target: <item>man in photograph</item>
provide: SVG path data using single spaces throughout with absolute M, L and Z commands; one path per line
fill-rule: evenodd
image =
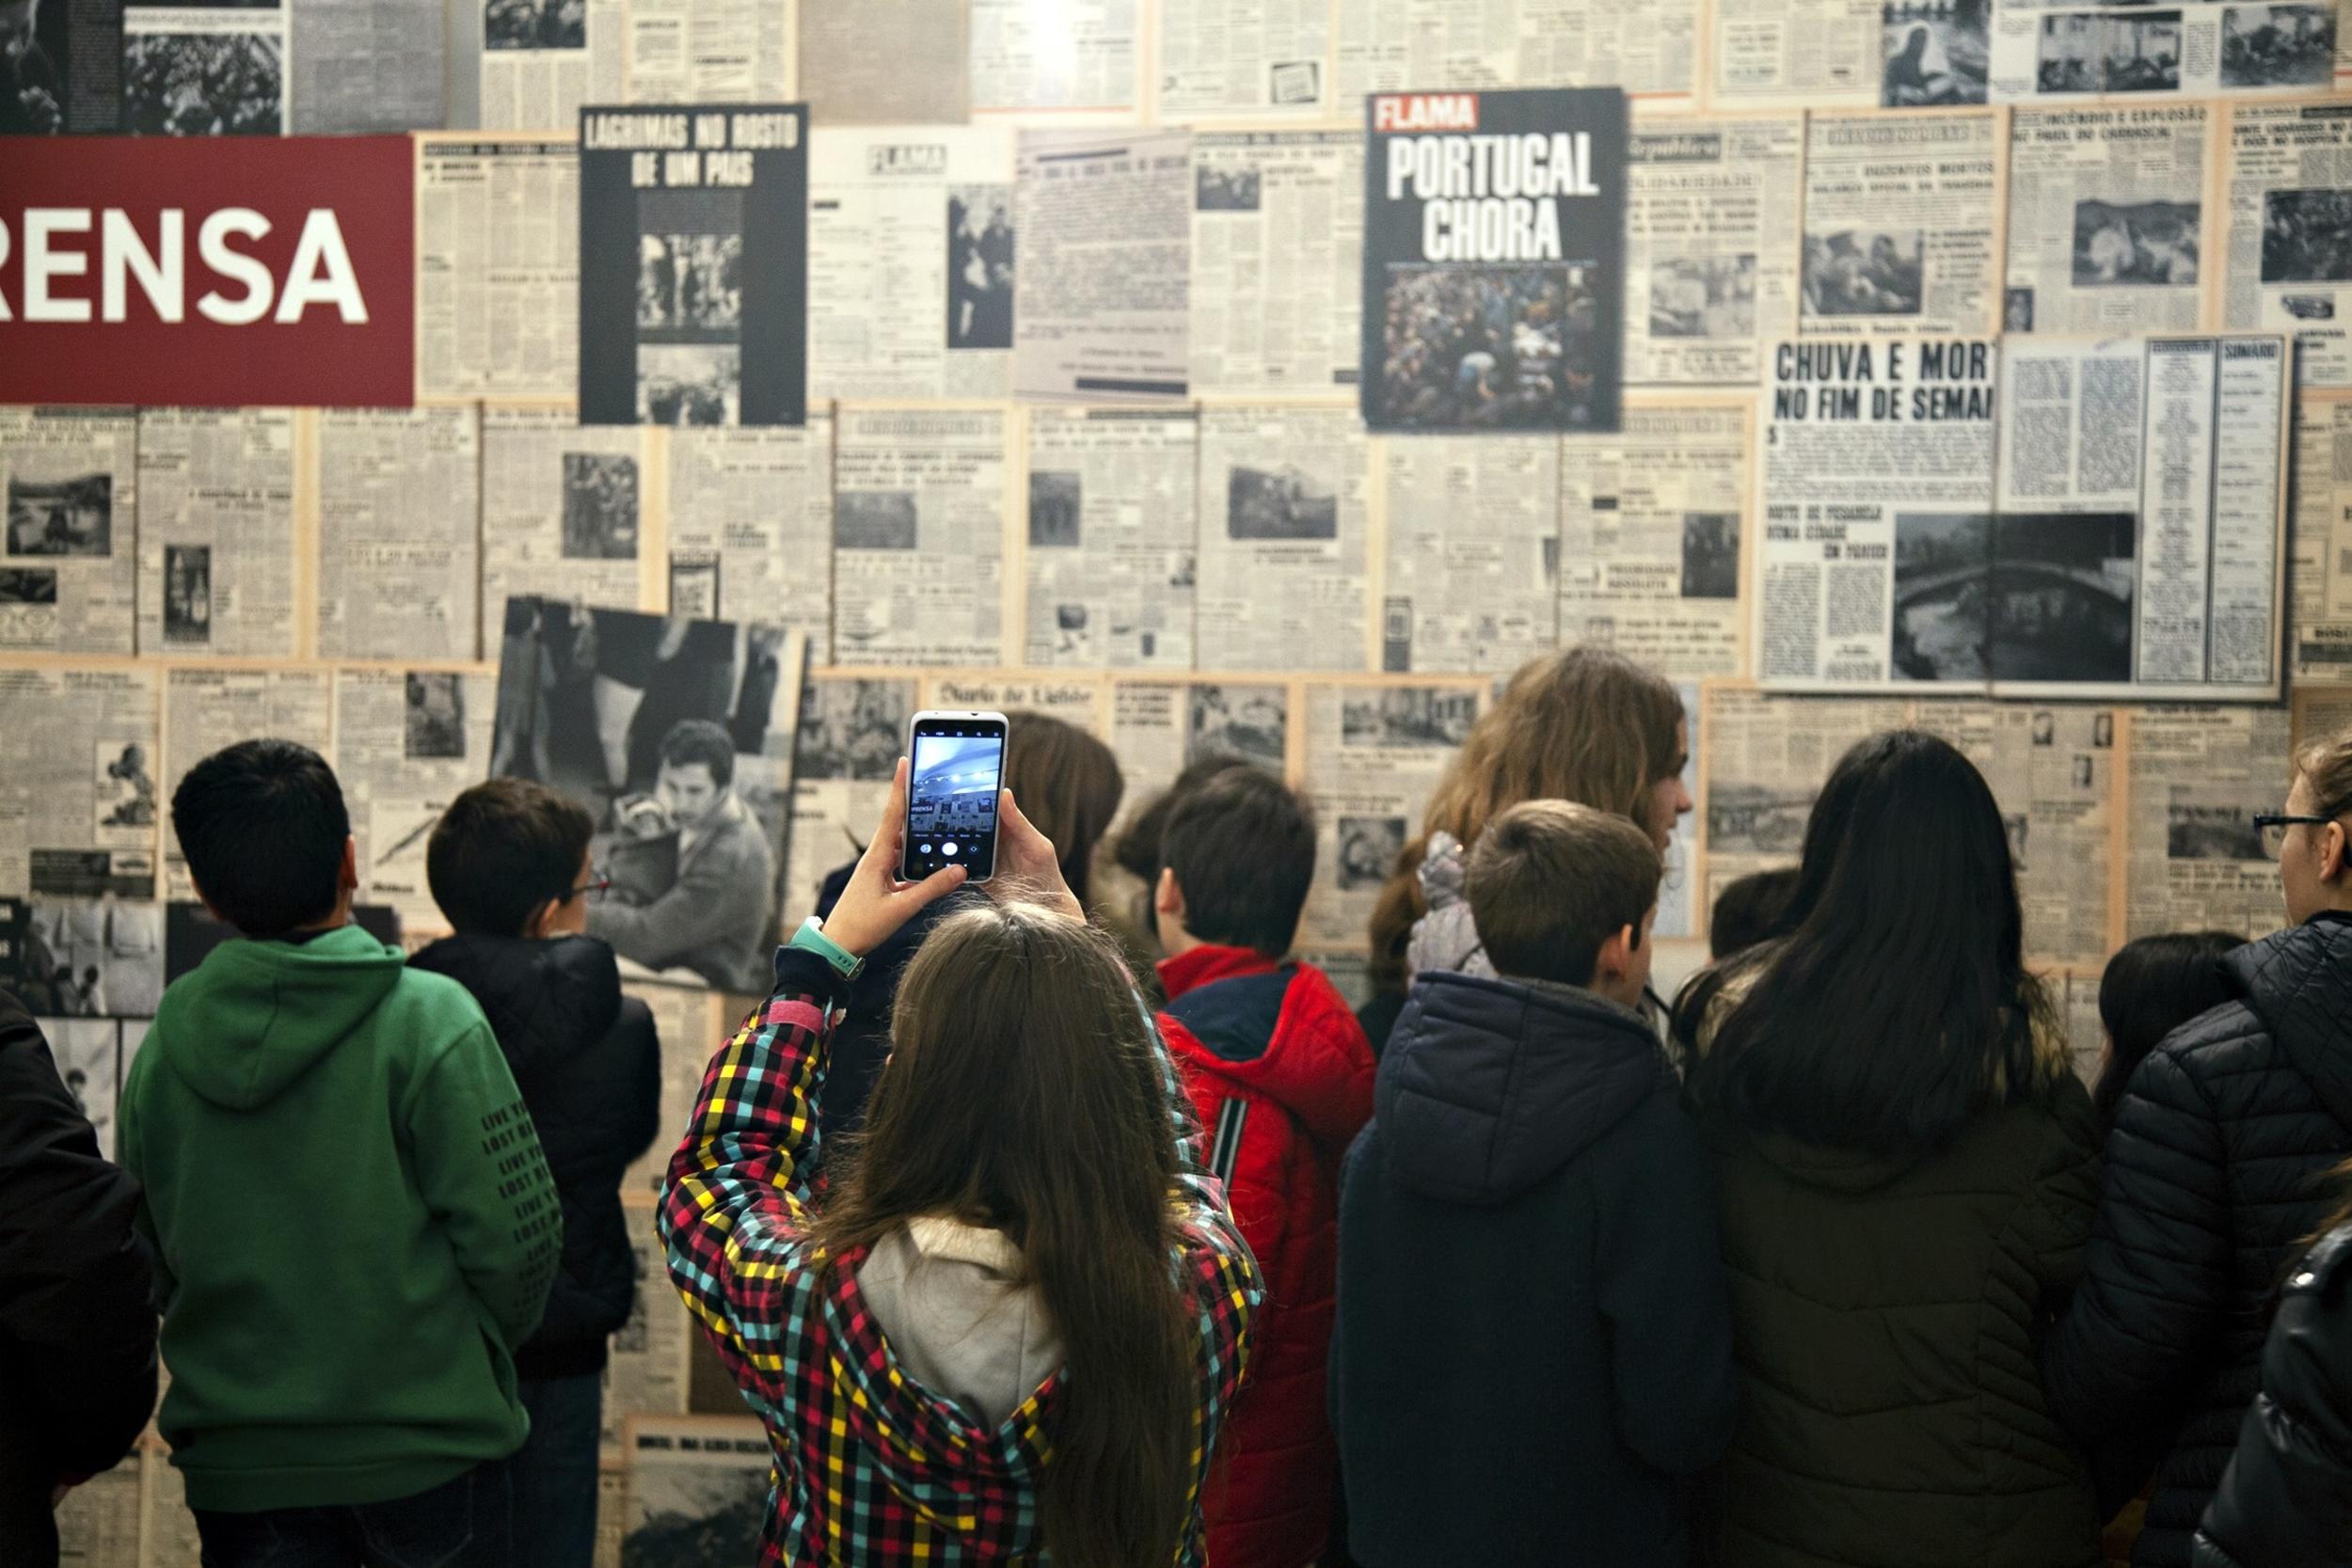
M 0 0 L 0 135 L 52 135 L 63 130 L 62 105 L 64 93 L 56 68 L 35 36 L 40 0 Z
M 772 936 L 775 864 L 763 831 L 732 788 L 736 756 L 726 729 L 707 720 L 683 720 L 662 740 L 653 794 L 617 801 L 613 883 L 607 900 L 589 906 L 588 932 L 610 942 L 621 956 L 650 970 L 684 967 L 716 988 L 751 993 L 765 988 Z

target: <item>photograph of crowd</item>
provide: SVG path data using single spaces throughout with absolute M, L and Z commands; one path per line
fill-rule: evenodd
M 2352 189 L 2305 188 L 2265 192 L 2261 275 L 2263 282 L 2352 282 Z
M 891 779 L 896 761 L 907 745 L 907 731 L 915 708 L 915 694 L 911 682 L 886 678 L 812 681 L 803 694 L 796 744 L 796 777 L 801 780 L 847 779 L 878 782 Z
M 1600 305 L 1590 271 L 1558 264 L 1392 269 L 1383 288 L 1382 355 L 1374 410 L 1379 423 L 1391 428 L 1586 428 L 1594 424 L 1596 393 L 1597 380 L 1606 357 Z
M 1184 763 L 1188 765 L 1210 757 L 1236 757 L 1279 773 L 1285 768 L 1287 726 L 1287 689 L 1279 685 L 1246 686 L 1204 683 L 1190 687 Z
M 2087 199 L 2075 202 L 2071 276 L 2076 288 L 2130 285 L 2188 285 L 2198 282 L 2200 201 L 2146 201 L 2125 205 Z
M 207 545 L 167 545 L 164 550 L 163 636 L 167 643 L 209 643 L 212 616 L 211 546 Z
M 912 491 L 859 491 L 836 493 L 834 499 L 834 543 L 836 548 L 914 550 L 918 538 L 918 514 L 916 499 Z
M 1294 465 L 1286 464 L 1273 470 L 1235 465 L 1228 472 L 1228 537 L 1236 540 L 1332 540 L 1338 537 L 1336 483 Z
M 561 555 L 566 559 L 628 560 L 636 558 L 639 533 L 639 472 L 636 458 L 626 454 L 564 452 Z
M 538 49 L 584 49 L 587 0 L 484 0 L 484 42 L 491 50 Z
M 112 475 L 99 472 L 54 482 L 40 482 L 11 476 L 7 484 L 7 553 L 12 557 L 104 557 L 112 553 Z
M 1756 257 L 1753 254 L 1692 258 L 1671 257 L 1654 259 L 1650 270 L 1649 331 L 1653 338 L 1735 340 L 1754 339 L 1756 331 Z
M 1464 690 L 1423 688 L 1388 689 L 1349 693 L 1342 701 L 1342 741 L 1347 747 L 1452 748 L 1463 743 L 1478 714 L 1475 694 Z
M 1733 600 L 1739 596 L 1740 518 L 1737 513 L 1691 513 L 1684 515 L 1682 524 L 1680 594 L 1686 599 Z
M 1262 172 L 1255 167 L 1229 169 L 1216 167 L 1203 164 L 1196 167 L 1196 211 L 1258 212 L 1261 206 Z
M 1886 0 L 1882 7 L 1882 106 L 1905 107 L 1982 104 L 1988 100 L 1990 0 Z
M 641 343 L 637 349 L 638 423 L 666 426 L 731 426 L 740 423 L 741 348 L 733 342 Z
M 1074 548 L 1081 544 L 1082 475 L 1074 471 L 1032 469 L 1028 482 L 1028 543 L 1032 547 Z
M 2326 87 L 2333 81 L 2337 19 L 2335 5 L 2304 3 L 2231 6 L 2223 10 L 2220 82 L 2224 87 L 2256 88 L 2285 86 Z
M 2083 13 L 2043 17 L 2038 44 L 2037 87 L 2042 93 L 2171 91 L 2179 89 L 2182 34 L 2180 11 L 2169 10 L 2138 15 Z
M 5 980 L 37 1015 L 62 1018 L 151 1017 L 165 984 L 161 907 L 145 898 L 56 896 L 36 893 L 27 906 L 28 918 L 13 975 Z
M 636 320 L 640 331 L 733 331 L 741 323 L 743 239 L 739 232 L 650 232 L 640 235 Z
M 1336 868 L 1336 886 L 1343 893 L 1378 888 L 1384 883 L 1402 853 L 1408 832 L 1408 819 L 1402 816 L 1341 816 L 1337 820 L 1338 851 Z
M 1007 350 L 1012 346 L 1015 277 L 1015 231 L 1011 217 L 1013 194 L 1009 185 L 951 186 L 947 199 L 947 348 L 973 350 Z
M 135 33 L 124 38 L 122 87 L 124 129 L 132 135 L 276 135 L 283 133 L 283 62 L 279 40 L 266 35 L 248 33 Z
M 1921 311 L 1923 234 L 1916 229 L 1893 231 L 1842 229 L 1824 232 L 1809 232 L 1804 236 L 1801 283 L 1805 313 L 1814 316 L 1916 315 Z
M 2167 808 L 2167 855 L 2170 860 L 2213 860 L 2260 863 L 2273 858 L 2264 852 L 2260 832 L 2251 818 L 2263 807 L 2249 804 L 2242 784 L 2171 784 Z

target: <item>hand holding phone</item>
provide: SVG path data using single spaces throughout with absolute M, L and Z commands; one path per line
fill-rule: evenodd
M 848 952 L 863 958 L 890 938 L 921 909 L 950 893 L 965 879 L 962 867 L 948 867 L 917 883 L 908 884 L 896 876 L 901 856 L 897 835 L 903 824 L 910 765 L 902 757 L 897 765 L 890 801 L 841 895 L 821 927 L 827 937 Z
M 1004 714 L 985 711 L 926 710 L 914 715 L 910 736 L 910 764 L 898 877 L 903 881 L 918 881 L 945 868 L 961 865 L 970 882 L 985 882 L 994 875 L 1008 722 Z

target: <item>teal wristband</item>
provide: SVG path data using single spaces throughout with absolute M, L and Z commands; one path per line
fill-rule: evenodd
M 790 948 L 810 953 L 822 958 L 846 981 L 855 981 L 865 967 L 865 959 L 850 953 L 823 932 L 821 919 L 813 915 L 804 920 L 787 944 Z

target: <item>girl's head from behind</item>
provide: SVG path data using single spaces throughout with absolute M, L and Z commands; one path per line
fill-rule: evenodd
M 2103 1125 L 2110 1127 L 2133 1070 L 2165 1037 L 2185 1022 L 2230 999 L 2233 992 L 2219 961 L 2244 942 L 2244 938 L 2223 931 L 2166 934 L 2137 939 L 2120 949 L 2107 963 L 2100 984 L 2099 1008 L 2107 1041 L 2092 1100 Z
M 1096 847 L 1117 816 L 1125 781 L 1114 753 L 1102 741 L 1065 721 L 1032 712 L 1009 713 L 1004 783 L 1038 828 L 1054 843 L 1066 883 L 1083 905 L 1089 901 L 1089 874 Z

